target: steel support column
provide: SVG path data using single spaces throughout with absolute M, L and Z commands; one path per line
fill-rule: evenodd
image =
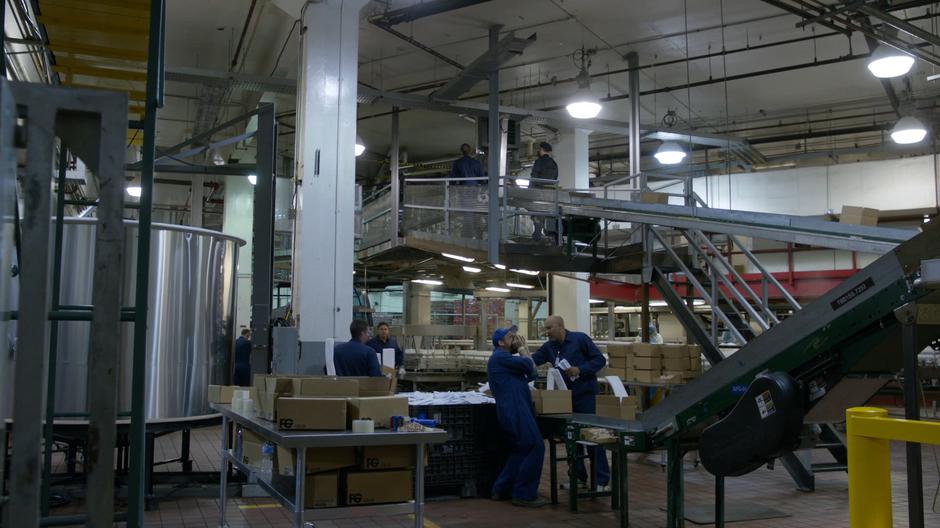
M 270 350 L 270 326 L 273 292 L 274 216 L 275 202 L 277 139 L 275 108 L 272 103 L 262 103 L 259 107 L 257 124 L 258 128 L 256 158 L 257 171 L 253 206 L 251 320 L 250 324 L 252 333 L 250 361 L 252 374 L 267 373 L 271 359 Z
M 905 418 L 911 420 L 920 420 L 920 392 L 918 372 L 917 321 L 917 304 L 908 304 L 895 312 L 897 318 L 902 324 L 902 343 L 904 378 L 903 390 L 905 409 Z M 909 519 L 908 524 L 909 528 L 924 528 L 924 510 L 922 456 L 921 444 L 909 441 L 906 445 L 906 459 Z
M 488 260 L 492 263 L 500 263 L 500 212 L 499 208 L 500 160 L 498 142 L 500 136 L 499 117 L 499 69 L 497 68 L 489 76 L 488 116 L 487 151 L 488 179 L 488 212 L 487 219 Z M 501 26 L 492 26 L 489 30 L 489 50 L 495 54 L 499 41 L 499 33 Z
M 390 171 L 390 240 L 393 247 L 400 243 L 399 231 L 400 217 L 400 139 L 400 134 L 399 111 L 398 107 L 394 107 L 392 116 L 391 131 L 392 143 L 391 148 Z M 445 199 L 445 206 L 448 204 Z
M 140 528 L 144 521 L 146 462 L 146 412 L 145 405 L 148 307 L 149 303 L 149 287 L 154 168 L 156 153 L 156 113 L 163 105 L 164 74 L 165 0 L 151 0 L 150 25 L 145 110 L 140 184 L 141 190 L 138 230 L 137 270 L 135 298 L 134 348 L 133 352 L 130 441 L 131 449 L 129 464 L 128 528 Z

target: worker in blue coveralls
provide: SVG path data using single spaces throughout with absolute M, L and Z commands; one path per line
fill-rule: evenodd
M 572 391 L 572 408 L 575 413 L 595 414 L 596 410 L 596 396 L 598 392 L 597 374 L 606 364 L 606 360 L 589 336 L 581 332 L 566 330 L 563 318 L 553 314 L 546 319 L 545 327 L 549 340 L 536 351 L 532 357 L 536 365 L 550 363 L 561 370 L 568 389 Z M 594 454 L 597 476 L 597 485 L 602 489 L 606 489 L 610 481 L 610 472 L 605 450 L 596 445 Z M 576 460 L 576 469 L 580 483 L 586 485 L 587 475 L 582 458 Z M 563 369 L 561 363 L 566 361 L 567 365 Z
M 487 367 L 490 389 L 496 401 L 497 418 L 501 426 L 508 434 L 512 443 L 511 453 L 493 487 L 492 496 L 494 500 L 505 500 L 511 498 L 513 505 L 527 507 L 542 507 L 548 503 L 538 497 L 538 491 L 545 451 L 544 443 L 535 419 L 530 389 L 528 383 L 536 378 L 535 366 L 531 358 L 524 354 L 524 341 L 506 327 L 495 331 L 492 338 L 494 350 Z

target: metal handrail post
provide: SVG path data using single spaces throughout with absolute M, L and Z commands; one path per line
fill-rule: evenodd
M 795 311 L 802 309 L 801 305 L 792 296 L 775 277 L 762 266 L 757 258 L 744 245 L 740 243 L 736 237 L 732 235 L 727 235 L 733 242 L 771 283 L 779 289 L 781 293 Z
M 450 205 L 449 187 L 449 182 L 445 180 L 444 183 L 444 220 L 445 232 L 449 235 L 451 234 L 450 215 L 449 207 Z

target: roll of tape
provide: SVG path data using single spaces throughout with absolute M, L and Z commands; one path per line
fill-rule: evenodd
M 353 420 L 352 425 L 352 429 L 354 433 L 374 433 L 374 424 L 373 420 L 369 419 L 362 419 L 360 420 Z

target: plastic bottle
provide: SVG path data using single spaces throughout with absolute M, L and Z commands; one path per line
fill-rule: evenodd
M 243 459 L 243 430 L 240 428 L 238 428 L 236 433 L 235 446 L 233 455 L 235 459 L 242 463 Z
M 262 445 L 262 457 L 259 475 L 262 480 L 269 481 L 272 479 L 275 450 L 275 445 L 267 442 Z

